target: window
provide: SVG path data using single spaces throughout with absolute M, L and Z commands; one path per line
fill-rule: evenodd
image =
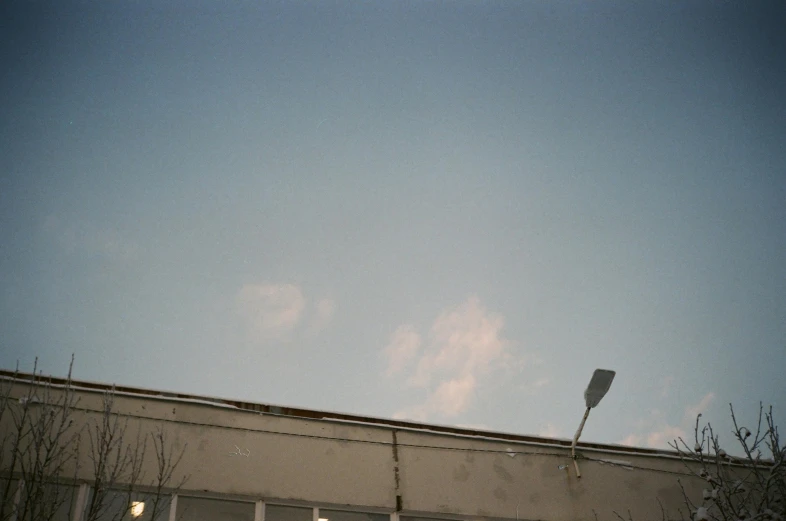
M 72 514 L 72 505 L 75 505 L 78 491 L 78 487 L 64 485 L 36 483 L 32 485 L 23 483 L 18 480 L 11 480 L 7 497 L 5 488 L 10 482 L 3 480 L 3 505 L 9 513 L 15 509 L 17 513 L 17 519 L 24 519 L 32 517 L 38 517 L 47 519 L 51 521 L 70 521 Z
M 119 490 L 110 490 L 105 493 L 100 505 L 93 505 L 92 500 L 96 490 L 91 489 L 90 496 L 87 500 L 85 519 L 89 517 L 91 509 L 96 509 L 94 513 L 99 521 L 153 521 L 153 500 L 149 494 L 141 493 L 131 493 Z M 169 512 L 169 496 L 160 499 L 155 521 L 167 521 Z
M 79 488 L 74 486 L 65 486 L 61 485 L 56 487 L 56 491 L 53 495 L 54 501 L 58 504 L 49 521 L 70 521 L 75 516 L 73 511 L 76 507 Z
M 446 519 L 434 518 L 419 517 L 413 516 L 400 516 L 400 520 L 403 521 L 451 521 Z
M 320 509 L 319 514 L 320 520 L 331 521 L 389 521 L 391 516 L 384 514 L 380 514 L 357 512 Z
M 0 499 L 4 512 L 9 512 L 18 504 L 21 493 L 18 480 L 4 477 L 0 477 Z
M 255 515 L 255 503 L 179 496 L 177 503 L 177 517 L 178 521 L 254 521 Z
M 313 517 L 313 509 L 311 508 L 284 506 L 267 504 L 265 507 L 265 521 L 312 521 Z
M 140 517 L 144 514 L 145 508 L 145 501 L 132 501 L 130 511 L 131 517 L 136 518 Z

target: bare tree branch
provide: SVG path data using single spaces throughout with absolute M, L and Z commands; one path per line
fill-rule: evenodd
M 100 410 L 84 409 L 86 422 L 74 422 L 73 413 L 78 400 L 71 383 L 73 356 L 65 384 L 55 385 L 38 373 L 37 359 L 32 374 L 23 381 L 14 377 L 0 381 L 0 419 L 3 423 L 2 446 L 0 453 L 0 521 L 52 521 L 55 515 L 73 499 L 77 477 L 88 474 L 92 488 L 84 513 L 84 521 L 122 521 L 135 500 L 150 501 L 150 521 L 157 521 L 168 508 L 172 493 L 176 493 L 185 482 L 186 476 L 177 476 L 177 469 L 185 453 L 186 446 L 176 450 L 161 425 L 151 432 L 145 430 L 145 420 L 135 419 L 136 432 L 129 431 L 129 417 L 117 411 L 114 388 L 103 394 Z M 88 450 L 82 462 L 79 451 L 83 440 Z M 146 470 L 154 469 L 149 476 L 144 475 Z
M 697 415 L 694 428 L 693 447 L 680 437 L 668 444 L 676 451 L 686 469 L 694 476 L 705 481 L 706 485 L 700 497 L 692 497 L 681 480 L 677 480 L 689 518 L 695 521 L 765 521 L 786 520 L 786 450 L 781 444 L 771 406 L 766 411 L 760 403 L 757 423 L 753 431 L 739 424 L 732 405 L 730 403 L 730 413 L 733 425 L 733 436 L 739 444 L 743 453 L 743 457 L 732 457 L 727 453 L 711 423 L 701 424 L 701 414 Z M 661 519 L 666 520 L 669 516 L 661 502 Z M 764 458 L 763 451 L 768 452 L 771 458 Z M 613 513 L 619 519 L 624 519 L 617 512 Z M 684 519 L 683 511 L 679 511 L 680 517 Z
M 72 483 L 78 469 L 78 448 L 79 432 L 73 425 L 72 412 L 78 400 L 71 385 L 73 355 L 65 384 L 55 389 L 50 380 L 40 375 L 36 358 L 31 379 L 24 394 L 17 399 L 12 399 L 11 388 L 17 380 L 13 378 L 0 394 L 2 417 L 10 432 L 2 437 L 3 451 L 9 454 L 9 461 L 3 461 L 0 470 L 4 474 L 0 520 L 5 521 L 13 517 L 21 521 L 50 521 L 69 498 L 67 484 Z M 73 474 L 67 475 L 70 466 Z

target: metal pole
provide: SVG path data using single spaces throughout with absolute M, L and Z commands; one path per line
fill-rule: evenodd
M 575 470 L 576 470 L 577 478 L 581 478 L 580 471 L 577 462 L 575 451 L 576 444 L 582 432 L 583 428 L 591 409 L 590 407 L 587 407 L 582 420 L 578 429 L 573 439 L 571 447 L 571 453 L 574 464 Z

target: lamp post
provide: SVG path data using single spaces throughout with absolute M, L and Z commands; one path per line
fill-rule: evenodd
M 581 478 L 580 471 L 577 462 L 575 451 L 576 444 L 582 432 L 583 428 L 591 409 L 598 405 L 598 404 L 605 395 L 610 387 L 615 375 L 615 371 L 600 369 L 596 369 L 587 388 L 584 393 L 586 408 L 584 415 L 577 431 L 573 439 L 571 447 L 571 453 L 577 476 L 577 478 Z

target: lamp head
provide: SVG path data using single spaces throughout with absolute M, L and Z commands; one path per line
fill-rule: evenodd
M 595 408 L 605 395 L 609 389 L 616 373 L 614 371 L 602 369 L 596 369 L 587 388 L 584 393 L 585 402 L 587 408 Z

